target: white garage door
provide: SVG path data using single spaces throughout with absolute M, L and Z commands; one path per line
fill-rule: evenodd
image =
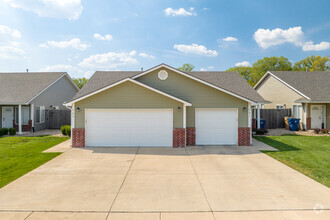
M 196 109 L 195 113 L 196 139 L 196 145 L 236 145 L 238 137 L 238 114 L 237 109 Z
M 158 147 L 172 147 L 173 125 L 173 113 L 172 109 L 106 109 L 102 110 L 88 109 L 86 112 L 86 146 L 93 147 L 133 147 L 137 146 Z

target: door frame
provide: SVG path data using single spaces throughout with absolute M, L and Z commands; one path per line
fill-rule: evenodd
M 238 112 L 238 108 L 195 108 L 195 128 L 196 132 L 195 136 L 196 140 L 196 146 L 197 144 L 197 128 L 196 121 L 197 123 L 196 111 L 199 110 L 235 110 L 236 112 L 236 141 L 234 145 L 227 145 L 229 146 L 233 146 L 238 145 L 238 134 L 239 122 L 238 120 L 239 116 Z M 212 146 L 217 146 L 217 144 L 216 144 Z
M 2 126 L 4 126 L 3 122 L 3 118 L 4 114 L 2 113 L 4 113 L 3 109 L 6 108 L 10 107 L 11 109 L 12 107 L 12 111 L 13 115 L 12 114 L 13 120 L 15 120 L 14 106 L 2 106 L 1 111 L 1 128 L 5 128 Z M 11 127 L 13 127 L 13 124 L 11 124 L 10 128 Z M 13 121 L 11 122 L 12 123 L 13 123 Z
M 312 107 L 315 106 L 320 106 L 322 107 L 321 110 L 321 115 L 322 113 L 324 114 L 320 116 L 323 117 L 324 121 L 324 123 L 322 120 L 321 125 L 321 127 L 323 122 L 324 124 L 324 128 L 326 128 L 327 127 L 326 120 L 327 122 L 326 117 L 326 113 L 327 109 L 325 108 L 328 107 L 324 104 L 311 104 L 310 107 L 310 111 L 311 125 L 311 129 L 315 129 L 312 127 L 312 120 L 313 122 L 312 113 Z M 323 106 L 324 108 L 324 112 L 322 111 Z
M 172 140 L 172 145 L 168 147 L 173 147 L 173 138 L 174 120 L 174 109 L 172 108 L 85 108 L 84 114 L 84 120 L 85 135 L 84 135 L 86 147 L 88 147 L 87 144 L 86 137 L 87 139 L 87 111 L 129 111 L 138 110 L 147 111 L 145 110 L 153 111 L 157 110 L 161 111 L 163 110 L 167 110 L 171 111 L 172 121 L 171 120 L 172 126 L 172 137 L 171 142 Z M 111 148 L 111 146 L 108 147 Z M 160 148 L 162 148 L 161 146 Z

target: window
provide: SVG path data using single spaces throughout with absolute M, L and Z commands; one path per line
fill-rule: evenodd
M 261 104 L 261 107 L 259 108 L 264 109 L 264 104 Z
M 292 114 L 294 118 L 298 118 L 302 120 L 302 106 L 300 105 L 293 105 L 293 111 L 292 113 L 294 114 Z
M 28 124 L 29 120 L 29 106 L 22 106 L 22 124 Z M 15 106 L 15 123 L 18 124 L 18 112 L 19 114 L 18 106 Z
M 36 110 L 36 123 L 44 123 L 45 121 L 45 107 L 43 106 L 39 106 L 41 107 L 37 107 Z
M 285 109 L 284 105 L 278 105 L 280 104 L 276 105 L 276 109 Z

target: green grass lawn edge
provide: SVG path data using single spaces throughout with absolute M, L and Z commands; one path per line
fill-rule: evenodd
M 1 188 L 31 171 L 61 154 L 60 152 L 56 153 L 51 152 L 47 153 L 42 153 L 43 151 L 48 149 L 69 139 L 68 137 L 42 136 L 38 136 L 36 137 L 0 137 L 0 188 Z
M 330 188 L 330 137 L 312 136 L 288 135 L 284 135 L 280 136 L 254 136 L 255 139 L 275 148 L 280 151 L 268 151 L 264 150 L 260 152 L 262 152 L 309 177 L 326 186 Z

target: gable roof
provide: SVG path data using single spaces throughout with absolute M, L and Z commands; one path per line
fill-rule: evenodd
M 191 72 L 183 72 L 165 64 L 161 64 L 157 66 L 142 72 L 140 71 L 97 71 L 82 88 L 70 102 L 81 98 L 91 93 L 98 91 L 107 86 L 120 81 L 126 78 L 130 78 L 135 79 L 139 77 L 162 67 L 164 67 L 177 72 L 181 74 L 205 84 L 212 87 L 232 95 L 249 102 L 266 102 L 239 74 L 235 72 L 209 72 L 205 71 Z
M 68 73 L 62 72 L 32 72 L 26 73 L 0 73 L 0 104 L 27 104 L 33 99 L 55 82 L 67 74 Z
M 75 101 L 76 102 L 82 99 L 86 98 L 103 91 L 115 86 L 123 83 L 128 81 L 138 85 L 152 91 L 167 97 L 171 99 L 175 100 L 184 104 L 187 106 L 191 106 L 192 104 L 188 102 L 176 97 L 161 91 L 149 86 L 142 83 L 133 79 L 129 78 L 125 78 L 112 84 L 102 88 L 102 89 L 95 91 L 79 98 L 73 101 Z M 64 106 L 71 106 L 73 102 L 68 102 L 64 104 L 66 105 Z
M 330 72 L 326 72 L 318 71 L 314 72 L 296 71 L 268 71 L 256 85 L 254 88 L 256 89 L 267 76 L 270 75 L 283 83 L 287 86 L 295 91 L 304 97 L 304 99 L 300 99 L 300 101 L 330 101 Z

